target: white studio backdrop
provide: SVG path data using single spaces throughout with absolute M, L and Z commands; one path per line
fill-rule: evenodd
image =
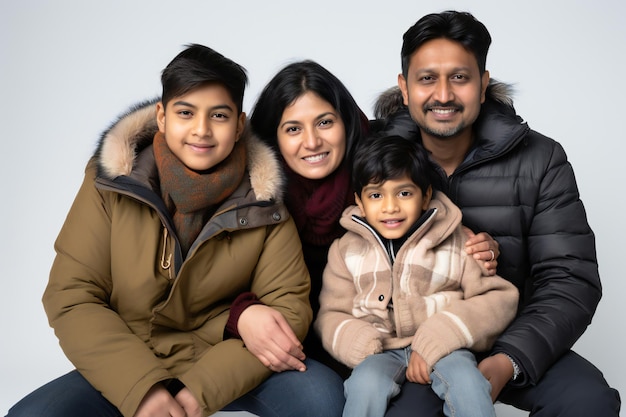
M 624 156 L 626 151 L 623 110 L 626 27 L 623 23 L 626 4 L 618 0 L 505 2 L 494 0 L 422 2 L 416 1 L 263 1 L 245 0 L 226 2 L 191 0 L 184 2 L 153 0 L 91 2 L 78 0 L 0 0 L 0 125 L 3 135 L 0 156 L 1 211 L 0 244 L 2 290 L 0 294 L 0 414 L 33 389 L 71 369 L 48 323 L 40 301 L 54 255 L 53 243 L 81 181 L 83 170 L 103 129 L 133 103 L 160 95 L 160 71 L 188 42 L 208 45 L 246 67 L 250 78 L 243 110 L 250 111 L 261 88 L 284 64 L 301 59 L 314 59 L 326 67 L 344 82 L 369 117 L 378 94 L 396 83 L 402 34 L 424 14 L 450 9 L 470 11 L 489 28 L 493 41 L 487 64 L 493 78 L 516 84 L 515 106 L 531 127 L 561 142 L 573 165 L 591 226 L 595 230 L 604 295 L 591 326 L 574 348 L 600 368 L 611 385 L 626 394 L 626 362 L 621 351 L 626 342 L 624 326 L 626 283 L 621 262 L 625 231 Z

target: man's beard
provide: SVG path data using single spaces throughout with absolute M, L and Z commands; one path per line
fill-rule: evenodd
M 461 122 L 459 124 L 448 126 L 442 124 L 437 128 L 430 127 L 417 121 L 416 123 L 422 132 L 434 137 L 441 139 L 445 139 L 456 136 L 463 131 L 466 127 L 465 123 Z M 451 102 L 443 104 L 439 102 L 428 103 L 423 106 L 422 110 L 425 115 L 435 107 L 444 108 L 454 108 L 458 113 L 462 113 L 464 109 L 462 105 L 455 104 Z
M 460 124 L 455 126 L 450 126 L 449 128 L 433 129 L 427 126 L 424 126 L 419 123 L 416 123 L 422 132 L 436 138 L 441 139 L 445 139 L 453 137 L 457 135 L 462 132 L 465 128 L 464 124 Z

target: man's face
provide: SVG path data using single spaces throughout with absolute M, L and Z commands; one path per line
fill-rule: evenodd
M 400 74 L 398 78 L 398 83 L 403 95 L 404 104 L 408 106 L 411 116 L 420 128 L 423 139 L 441 139 L 466 136 L 471 137 L 472 125 L 479 115 L 481 105 L 484 101 L 486 88 L 489 81 L 489 75 L 487 71 L 481 77 L 476 59 L 473 54 L 464 49 L 461 44 L 444 38 L 427 41 L 414 52 L 410 59 L 407 78 Z

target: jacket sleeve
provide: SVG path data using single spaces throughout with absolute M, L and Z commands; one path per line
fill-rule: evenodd
M 352 275 L 347 268 L 340 247 L 341 240 L 336 240 L 331 246 L 329 251 L 328 262 L 324 271 L 322 289 L 320 295 L 320 309 L 314 326 L 322 341 L 324 348 L 337 360 L 352 368 L 356 366 L 369 355 L 382 352 L 382 344 L 380 332 L 368 321 L 355 318 L 352 313 L 352 306 L 356 291 Z
M 312 318 L 312 312 L 309 301 L 310 281 L 308 271 L 304 262 L 299 239 L 294 223 L 290 219 L 282 223 L 268 227 L 264 245 L 260 257 L 252 275 L 249 291 L 255 294 L 262 303 L 279 311 L 285 318 L 298 338 L 302 341 L 307 334 Z M 221 341 L 204 353 L 200 359 L 179 378 L 196 396 L 206 412 L 210 414 L 216 412 L 229 403 L 257 386 L 270 376 L 271 372 L 251 353 L 245 347 L 242 340 L 233 338 Z M 228 314 L 224 314 L 222 318 L 225 327 Z
M 564 353 L 569 350 L 591 322 L 602 293 L 596 257 L 595 237 L 588 224 L 584 207 L 581 201 L 572 168 L 561 145 L 551 140 L 552 149 L 544 152 L 549 155 L 549 162 L 542 172 L 538 173 L 541 177 L 532 220 L 529 230 L 527 247 L 530 266 L 530 278 L 526 285 L 526 296 L 520 314 L 506 332 L 496 342 L 494 352 L 503 351 L 512 356 L 522 371 L 522 378 L 514 383 L 520 385 L 535 384 L 552 364 Z
M 148 346 L 136 335 L 132 333 L 122 318 L 111 308 L 110 299 L 112 289 L 111 272 L 111 220 L 105 199 L 96 189 L 94 184 L 95 170 L 88 167 L 84 181 L 76 197 L 55 243 L 56 256 L 50 274 L 49 281 L 43 296 L 43 302 L 50 324 L 54 329 L 64 353 L 85 378 L 126 416 L 132 416 L 144 395 L 155 383 L 173 377 L 161 365 Z M 119 361 L 120 352 L 124 353 L 124 361 Z
M 491 348 L 496 338 L 514 318 L 517 309 L 518 297 L 517 287 L 499 276 L 487 276 L 483 274 L 478 262 L 463 253 L 465 263 L 461 278 L 461 290 L 463 294 L 461 298 L 452 298 L 446 308 L 432 315 L 419 326 L 412 342 L 412 350 L 418 352 L 431 367 L 440 359 L 455 350 L 462 348 L 467 348 L 476 351 L 485 351 Z

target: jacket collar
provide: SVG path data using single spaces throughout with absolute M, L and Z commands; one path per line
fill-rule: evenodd
M 152 154 L 148 148 L 151 147 L 154 135 L 158 129 L 156 121 L 156 108 L 157 98 L 139 103 L 124 113 L 107 129 L 102 133 L 95 155 L 98 168 L 98 176 L 110 180 L 123 176 L 132 177 L 150 188 L 154 188 L 156 171 Z M 275 152 L 251 133 L 251 129 L 247 126 L 241 139 L 246 144 L 250 184 L 257 200 L 269 200 L 282 201 L 285 179 L 279 162 Z

